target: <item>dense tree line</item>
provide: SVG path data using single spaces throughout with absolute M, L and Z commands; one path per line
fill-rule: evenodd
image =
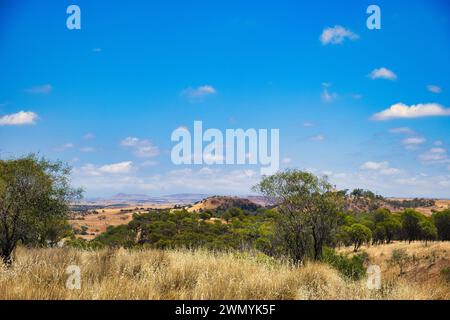
M 177 210 L 173 211 L 169 209 L 152 210 L 141 214 L 135 214 L 132 221 L 127 225 L 115 227 L 109 227 L 106 232 L 100 235 L 91 244 L 95 246 L 132 247 L 137 247 L 165 249 L 178 248 L 205 248 L 214 250 L 231 249 L 254 249 L 269 253 L 275 252 L 272 246 L 274 212 L 270 210 L 261 210 L 257 212 L 249 212 L 233 207 L 223 212 L 223 219 L 212 219 L 210 212 L 204 212 L 200 214 L 193 214 L 183 210 Z
M 402 212 L 398 213 L 391 213 L 388 209 L 380 208 L 372 212 L 357 214 L 342 213 L 340 216 L 340 228 L 336 235 L 336 241 L 335 245 L 354 245 L 355 251 L 364 243 L 373 245 L 386 243 L 390 243 L 394 240 L 406 241 L 410 242 L 420 240 L 425 242 L 435 240 L 450 240 L 450 209 L 434 213 L 430 218 L 412 209 L 406 209 Z

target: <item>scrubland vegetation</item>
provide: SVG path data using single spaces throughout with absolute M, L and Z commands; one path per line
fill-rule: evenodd
M 427 217 L 411 208 L 395 213 L 375 205 L 364 212 L 354 212 L 344 206 L 350 196 L 353 203 L 382 199 L 369 191 L 357 189 L 351 193 L 334 189 L 327 180 L 299 170 L 286 170 L 264 178 L 254 189 L 265 197 L 270 205 L 265 208 L 227 206 L 193 213 L 183 209 L 161 209 L 135 214 L 128 224 L 108 228 L 104 233 L 90 241 L 79 238 L 67 223 L 70 201 L 79 196 L 80 191 L 72 189 L 68 183 L 68 169 L 59 163 L 53 163 L 31 156 L 23 159 L 0 161 L 0 295 L 0 299 L 360 299 L 450 299 L 450 208 Z M 81 290 L 67 290 L 65 270 L 70 264 L 81 267 L 82 285 Z M 382 287 L 376 290 L 367 288 L 367 267 L 374 264 L 382 269 Z
M 434 266 L 449 261 L 450 243 L 437 242 L 426 246 L 420 242 L 414 242 L 409 245 L 405 243 L 376 246 L 372 246 L 366 250 L 371 261 L 380 265 L 382 270 L 382 286 L 380 290 L 369 290 L 366 285 L 366 277 L 356 280 L 347 277 L 333 267 L 324 262 L 309 262 L 300 267 L 285 261 L 274 259 L 260 253 L 216 252 L 205 250 L 140 250 L 118 249 L 84 250 L 65 248 L 29 249 L 21 247 L 17 249 L 13 268 L 0 268 L 0 299 L 450 299 L 450 285 Z M 393 249 L 406 248 L 409 256 L 415 256 L 416 261 L 407 264 L 404 275 L 399 276 L 398 266 L 390 266 L 390 261 Z M 81 290 L 68 290 L 65 286 L 67 276 L 65 272 L 67 265 L 80 265 L 81 271 Z M 351 247 L 342 250 L 352 251 Z

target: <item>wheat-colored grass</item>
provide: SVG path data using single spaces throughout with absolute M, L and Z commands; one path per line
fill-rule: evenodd
M 437 277 L 416 279 L 406 276 L 399 277 L 391 270 L 383 280 L 382 289 L 377 291 L 369 290 L 364 279 L 360 281 L 350 281 L 343 278 L 337 271 L 322 263 L 308 263 L 302 266 L 294 266 L 286 262 L 279 261 L 256 254 L 228 253 L 216 253 L 205 251 L 173 250 L 169 251 L 151 250 L 116 250 L 82 251 L 68 248 L 48 249 L 33 249 L 19 248 L 15 255 L 15 262 L 12 268 L 0 267 L 0 299 L 450 299 L 450 286 L 441 278 Z M 81 269 L 81 290 L 68 290 L 65 285 L 67 277 L 65 272 L 68 265 L 78 265 Z M 372 247 L 367 250 L 385 270 L 385 259 Z M 421 249 L 421 253 L 436 249 L 431 245 Z M 384 245 L 385 257 L 390 254 L 390 247 Z M 448 255 L 449 243 L 441 247 Z M 413 245 L 410 250 L 420 250 Z

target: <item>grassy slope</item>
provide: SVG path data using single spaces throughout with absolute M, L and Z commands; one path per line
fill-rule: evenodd
M 262 256 L 255 256 L 233 253 L 214 253 L 203 251 L 160 251 L 156 250 L 132 251 L 122 249 L 91 252 L 72 249 L 28 249 L 20 248 L 16 253 L 16 261 L 14 267 L 10 270 L 0 267 L 0 299 L 209 299 L 450 299 L 450 288 L 441 277 L 410 277 L 413 272 L 428 272 L 422 268 L 429 256 L 434 255 L 439 263 L 448 263 L 450 254 L 450 243 L 435 243 L 425 247 L 421 242 L 406 247 L 409 252 L 423 255 L 420 266 L 417 270 L 410 268 L 405 276 L 399 277 L 396 269 L 387 266 L 386 261 L 393 248 L 402 244 L 397 244 L 372 247 L 367 250 L 374 262 L 380 264 L 383 272 L 383 288 L 379 291 L 368 290 L 364 280 L 354 282 L 345 280 L 333 269 L 321 263 L 311 263 L 301 267 L 297 267 Z M 79 265 L 82 270 L 82 289 L 73 291 L 65 289 L 65 268 L 73 263 Z

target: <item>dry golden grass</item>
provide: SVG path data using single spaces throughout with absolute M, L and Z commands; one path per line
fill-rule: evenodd
M 365 280 L 357 281 L 345 280 L 337 271 L 322 263 L 311 263 L 298 267 L 259 255 L 180 250 L 174 251 L 145 250 L 141 251 L 120 249 L 116 250 L 84 251 L 66 248 L 54 249 L 32 249 L 18 248 L 14 265 L 10 270 L 0 266 L 0 299 L 450 299 L 450 287 L 441 278 L 428 280 L 394 276 L 383 277 L 383 288 L 377 291 L 369 290 L 366 286 Z M 81 269 L 82 282 L 80 290 L 70 290 L 65 287 L 67 276 L 64 271 L 68 265 L 78 265 Z M 377 251 L 374 259 L 380 259 L 379 255 L 382 251 Z M 390 247 L 385 245 L 386 254 L 390 254 Z M 448 251 L 449 245 L 445 244 L 442 248 Z M 411 250 L 419 250 L 413 246 Z
M 450 242 L 429 242 L 427 243 L 420 241 L 410 243 L 406 242 L 397 242 L 387 245 L 379 245 L 362 247 L 361 250 L 365 251 L 369 255 L 371 263 L 380 266 L 384 278 L 395 277 L 399 275 L 399 269 L 388 263 L 394 249 L 404 249 L 409 255 L 411 260 L 406 266 L 403 277 L 410 281 L 417 281 L 421 282 L 433 280 L 437 281 L 441 280 L 441 276 L 440 272 L 443 267 L 450 266 Z M 345 253 L 352 253 L 352 248 L 346 248 L 339 250 Z
M 142 205 L 116 208 L 112 208 L 106 207 L 101 209 L 97 209 L 98 214 L 93 214 L 93 213 L 85 215 L 81 220 L 79 216 L 77 219 L 69 220 L 70 225 L 77 229 L 81 229 L 82 226 L 87 227 L 87 235 L 79 235 L 78 237 L 88 240 L 92 240 L 97 236 L 106 231 L 109 226 L 117 226 L 129 223 L 132 219 L 133 214 L 143 212 L 149 209 L 167 209 L 173 206 L 169 204 L 140 204 Z

